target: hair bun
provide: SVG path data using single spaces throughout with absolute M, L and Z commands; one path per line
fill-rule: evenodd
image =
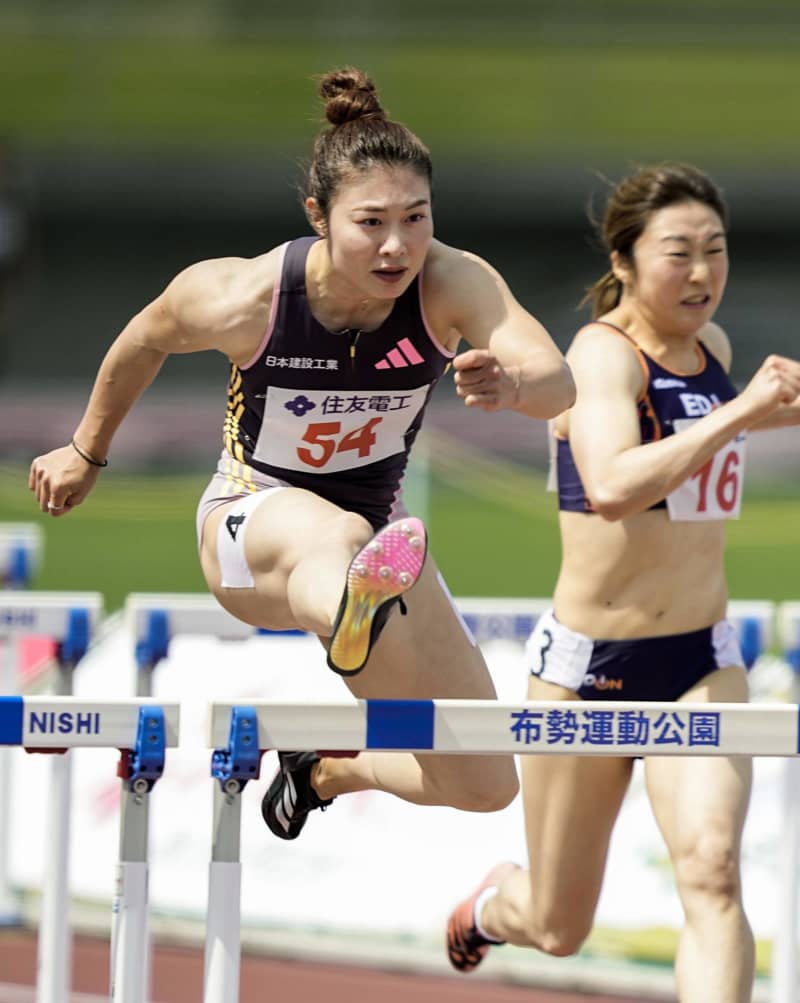
M 321 79 L 319 91 L 320 95 L 325 101 L 325 114 L 327 119 L 334 127 L 368 116 L 385 118 L 385 113 L 378 99 L 376 89 L 371 79 L 361 71 L 353 67 L 346 67 L 328 73 Z

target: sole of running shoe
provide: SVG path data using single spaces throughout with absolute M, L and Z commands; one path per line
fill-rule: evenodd
M 406 517 L 384 527 L 353 558 L 348 569 L 344 594 L 334 626 L 327 659 L 328 666 L 342 676 L 356 675 L 364 667 L 372 647 L 384 624 L 392 604 L 411 588 L 419 578 L 426 556 L 427 542 L 424 524 L 414 517 Z

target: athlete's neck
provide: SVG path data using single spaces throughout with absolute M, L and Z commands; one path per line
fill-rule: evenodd
M 335 269 L 330 257 L 327 241 L 322 239 L 310 247 L 306 263 L 306 292 L 311 313 L 323 327 L 335 333 L 364 332 L 375 330 L 383 324 L 393 309 L 394 301 L 368 298 L 348 276 Z
M 636 311 L 624 310 L 622 304 L 602 318 L 603 321 L 620 329 L 648 356 L 666 368 L 686 373 L 694 372 L 698 365 L 698 337 L 696 332 L 667 332 L 658 328 L 648 316 Z

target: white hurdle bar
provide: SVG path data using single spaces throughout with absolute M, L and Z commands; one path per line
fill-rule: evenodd
M 35 523 L 21 523 L 5 522 L 0 524 L 0 581 L 4 588 L 18 589 L 28 587 L 35 575 L 40 564 L 43 545 L 43 535 L 41 527 Z
M 795 1003 L 798 995 L 798 940 L 800 936 L 800 926 L 798 922 L 798 893 L 800 889 L 800 763 L 790 758 L 784 765 L 781 835 L 779 853 L 779 896 L 772 964 L 771 1003 Z M 785 660 L 793 672 L 790 698 L 800 704 L 800 602 L 784 602 L 778 605 L 776 621 L 779 644 Z
M 244 640 L 259 634 L 300 634 L 295 630 L 273 632 L 252 627 L 227 612 L 211 595 L 200 593 L 130 593 L 125 602 L 125 620 L 134 644 L 140 667 L 151 667 L 167 655 L 169 642 L 176 635 L 212 636 L 219 640 Z M 544 598 L 503 598 L 461 597 L 453 600 L 466 625 L 479 643 L 495 640 L 508 640 L 524 643 L 541 615 L 552 606 L 552 600 Z M 743 653 L 749 664 L 773 641 L 775 604 L 769 601 L 755 600 L 731 600 L 726 613 L 736 628 Z
M 64 592 L 3 591 L 0 595 L 0 633 L 5 649 L 0 680 L 0 693 L 9 697 L 18 693 L 18 667 L 16 663 L 16 642 L 20 637 L 35 635 L 51 637 L 58 647 L 56 687 L 61 696 L 71 693 L 73 671 L 85 653 L 97 628 L 103 609 L 102 595 L 95 592 Z M 70 967 L 70 940 L 61 920 L 68 898 L 68 869 L 70 842 L 69 800 L 71 787 L 71 760 L 69 756 L 58 756 L 50 765 L 50 786 L 48 800 L 48 829 L 54 850 L 47 860 L 42 900 L 42 917 L 38 947 L 38 968 L 43 973 L 38 1003 L 49 1003 L 58 999 L 58 988 L 66 977 Z M 11 774 L 12 769 L 11 749 L 0 748 L 0 896 L 9 922 L 19 921 L 18 908 L 10 891 L 8 878 Z
M 248 780 L 258 777 L 261 753 L 266 750 L 308 748 L 334 752 L 375 751 L 450 754 L 536 754 L 640 756 L 645 755 L 722 756 L 735 755 L 800 756 L 800 707 L 792 705 L 742 705 L 726 703 L 679 704 L 666 702 L 574 701 L 508 704 L 482 700 L 370 700 L 348 703 L 300 704 L 295 702 L 215 703 L 210 705 L 208 743 L 212 750 L 215 806 L 206 939 L 204 1003 L 221 1003 L 238 998 L 241 926 L 240 898 L 241 876 L 240 849 L 241 792 Z
M 508 755 L 551 754 L 603 756 L 800 756 L 800 707 L 793 704 L 756 704 L 596 701 L 560 701 L 513 704 L 482 700 L 367 700 L 343 703 L 254 702 L 247 706 L 256 713 L 258 743 L 261 750 L 308 748 L 342 752 L 375 751 L 450 754 Z M 241 704 L 219 701 L 211 704 L 209 746 L 217 749 L 226 747 L 233 712 Z
M 179 705 L 142 700 L 86 701 L 72 697 L 37 697 L 1 696 L 0 701 L 0 745 L 22 747 L 31 752 L 63 752 L 76 747 L 119 749 L 122 754 L 120 773 L 123 787 L 117 890 L 114 904 L 111 957 L 111 999 L 117 1003 L 146 1003 L 147 978 L 142 963 L 147 927 L 147 851 L 148 793 L 163 771 L 165 748 L 178 745 Z M 52 914 L 43 907 L 39 936 L 53 943 L 67 944 L 69 933 L 67 886 L 68 857 L 57 844 L 58 834 L 48 831 L 48 844 L 54 848 L 43 886 L 43 896 L 48 895 L 54 860 L 61 873 L 55 876 L 60 888 L 58 909 Z M 68 950 L 42 952 L 40 945 L 37 987 L 37 1002 L 66 1003 L 71 998 Z M 68 797 L 64 806 L 69 811 Z
M 295 630 L 277 632 L 261 630 L 245 623 L 231 615 L 210 594 L 174 593 L 130 593 L 126 600 L 124 618 L 133 645 L 137 668 L 137 695 L 148 696 L 152 694 L 152 674 L 159 662 L 168 656 L 170 642 L 174 637 L 183 635 L 208 636 L 225 641 L 241 641 L 260 634 L 287 634 L 298 635 L 303 632 Z
M 511 640 L 524 643 L 532 631 L 539 617 L 552 607 L 552 600 L 541 598 L 501 598 L 463 597 L 454 601 L 467 626 L 480 644 L 495 640 Z M 725 614 L 735 628 L 743 657 L 748 668 L 752 667 L 758 656 L 774 642 L 776 633 L 775 626 L 776 603 L 766 600 L 730 600 Z M 798 657 L 800 658 L 800 636 L 797 640 Z

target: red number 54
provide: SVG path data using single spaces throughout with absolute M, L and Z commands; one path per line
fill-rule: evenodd
M 348 432 L 339 439 L 342 424 L 338 421 L 310 423 L 302 437 L 303 441 L 311 444 L 315 448 L 297 447 L 297 455 L 303 462 L 318 469 L 326 465 L 334 453 L 357 450 L 359 458 L 367 457 L 376 440 L 373 429 L 382 421 L 382 417 L 375 417 L 363 425 Z

